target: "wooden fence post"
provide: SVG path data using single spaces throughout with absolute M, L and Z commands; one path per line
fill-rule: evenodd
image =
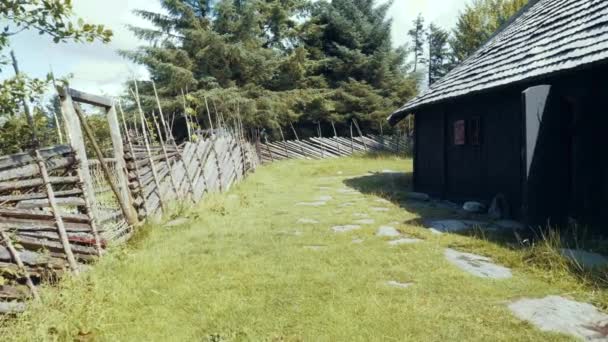
M 336 138 L 336 143 L 339 155 L 340 154 L 341 154 L 340 144 L 337 140 L 338 137 L 334 122 L 332 119 L 331 123 L 334 133 L 334 138 Z
M 351 122 L 350 126 L 350 130 L 351 144 L 351 154 L 354 154 L 354 144 L 353 129 L 353 125 Z
M 122 212 L 127 222 L 130 226 L 134 226 L 138 224 L 138 220 L 137 215 L 134 215 L 132 208 L 129 203 L 124 201 L 122 196 L 120 190 L 112 178 L 112 174 L 104 160 L 103 153 L 98 145 L 92 130 L 88 124 L 84 115 L 78 105 L 75 105 L 74 108 L 80 122 L 84 128 L 87 135 L 92 145 L 94 151 L 97 156 L 100 165 L 107 181 L 112 191 L 116 197 Z
M 79 166 L 82 172 L 84 179 L 84 189 L 88 194 L 89 198 L 96 200 L 92 179 L 90 175 L 88 158 L 86 153 L 84 137 L 78 116 L 76 113 L 73 101 L 66 87 L 62 92 L 60 89 L 61 106 L 61 110 L 65 127 L 65 131 L 71 147 L 74 151 L 79 162 Z M 92 204 L 95 212 L 95 203 L 90 203 Z
M 120 125 L 114 103 L 109 109 L 107 109 L 106 115 L 109 126 L 112 143 L 113 147 L 114 157 L 116 160 L 116 170 L 115 174 L 121 198 L 123 203 L 127 204 L 128 208 L 131 213 L 131 220 L 130 225 L 137 224 L 137 220 L 133 220 L 138 216 L 133 213 L 134 209 L 133 200 L 130 194 L 128 183 L 128 173 L 124 156 L 124 144 L 120 128 Z M 129 220 L 129 217 L 124 217 L 128 220 Z M 100 162 L 104 162 L 101 159 Z
M 220 165 L 220 161 L 219 159 L 220 157 L 216 150 L 215 146 L 217 141 L 218 141 L 215 137 L 215 135 L 212 135 L 212 143 L 211 147 L 214 154 L 214 157 L 218 174 L 219 190 L 221 192 L 223 192 L 223 184 L 222 170 Z

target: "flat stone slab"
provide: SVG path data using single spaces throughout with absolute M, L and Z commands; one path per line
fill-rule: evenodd
M 487 223 L 479 221 L 467 220 L 458 220 L 451 219 L 447 220 L 443 220 L 429 221 L 424 223 L 428 228 L 432 228 L 440 232 L 456 232 L 470 229 L 474 227 L 483 227 L 487 225 Z
M 356 217 L 361 218 L 365 218 L 369 217 L 369 215 L 365 213 L 354 213 L 353 216 Z
M 401 239 L 393 240 L 388 242 L 389 245 L 394 246 L 406 244 L 413 244 L 421 242 L 422 240 L 414 238 L 399 238 Z
M 407 288 L 413 285 L 413 283 L 402 283 L 397 281 L 391 280 L 393 281 L 388 281 L 387 280 L 386 285 L 393 287 L 400 288 Z
M 588 269 L 608 267 L 608 258 L 600 254 L 596 253 L 589 252 L 581 250 L 567 249 L 561 249 L 560 251 L 563 256 L 571 260 L 583 268 Z
M 376 199 L 375 202 L 385 204 L 390 204 L 393 203 L 385 199 Z
M 490 258 L 485 257 L 469 253 L 465 253 L 450 249 L 445 249 L 444 254 L 445 258 L 450 262 L 461 269 L 477 277 L 495 279 L 505 279 L 513 277 L 509 268 L 494 264 Z
M 353 239 L 352 242 L 354 244 L 361 244 L 365 241 L 362 239 Z
M 306 218 L 302 218 L 298 219 L 297 223 L 302 224 L 318 224 L 319 222 L 318 220 Z
M 347 203 L 343 203 L 338 206 L 341 207 L 348 207 L 353 206 L 356 204 L 352 202 L 345 202 Z
M 189 222 L 189 219 L 185 218 L 177 218 L 167 222 L 164 224 L 165 228 L 170 228 L 183 225 Z
M 357 230 L 361 228 L 361 226 L 357 225 L 343 225 L 339 226 L 335 226 L 331 228 L 334 232 L 339 233 L 352 231 Z
M 310 206 L 317 207 L 326 205 L 326 202 L 324 201 L 316 201 L 314 202 L 302 202 L 296 203 L 296 206 Z
M 443 233 L 442 232 L 437 230 L 433 228 L 430 228 L 429 230 L 432 234 L 437 235 L 443 235 Z
M 397 237 L 401 235 L 399 231 L 393 227 L 391 226 L 382 226 L 377 230 L 376 235 L 380 237 Z
M 509 308 L 516 317 L 529 322 L 542 331 L 560 333 L 572 335 L 587 341 L 608 341 L 608 315 L 601 313 L 595 306 L 585 303 L 581 303 L 557 296 L 549 296 L 541 299 L 522 299 L 509 304 Z
M 318 186 L 317 189 L 320 190 L 325 191 L 332 190 L 332 188 L 324 186 Z
M 385 212 L 389 211 L 389 208 L 381 207 L 372 207 L 371 210 L 378 212 Z
M 373 219 L 360 219 L 355 221 L 356 224 L 365 225 L 370 225 L 375 223 L 375 220 Z
M 333 199 L 333 197 L 328 195 L 323 195 L 325 196 L 321 196 L 317 198 L 317 202 L 318 201 L 322 202 L 321 201 L 325 202 L 329 201 Z

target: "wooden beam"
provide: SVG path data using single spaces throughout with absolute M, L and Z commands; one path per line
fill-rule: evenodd
M 107 109 L 111 108 L 113 105 L 112 99 L 83 92 L 70 88 L 68 88 L 68 92 L 73 101 L 106 108 Z

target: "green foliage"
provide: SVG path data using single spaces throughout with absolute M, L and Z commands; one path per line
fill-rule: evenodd
M 5 116 L 0 117 L 0 151 L 4 154 L 12 154 L 24 151 L 32 147 L 31 134 L 31 128 L 28 123 L 27 118 L 22 114 L 19 115 Z M 33 114 L 35 127 L 41 146 L 49 146 L 57 143 L 57 128 L 54 119 L 44 112 L 37 109 Z
M 429 75 L 429 84 L 431 85 L 445 75 L 450 70 L 448 44 L 449 34 L 448 32 L 439 27 L 434 24 L 430 24 L 428 33 L 429 53 L 428 67 Z
M 141 47 L 134 51 L 122 51 L 125 56 L 147 67 L 158 89 L 163 107 L 171 115 L 184 113 L 182 91 L 190 94 L 187 106 L 193 117 L 205 127 L 209 127 L 209 115 L 214 122 L 219 115 L 231 123 L 239 113 L 243 123 L 249 128 L 287 126 L 292 122 L 299 122 L 304 125 L 319 121 L 345 122 L 356 116 L 364 123 L 376 122 L 379 117 L 386 116 L 416 92 L 415 80 L 406 74 L 404 61 L 406 56 L 406 49 L 393 49 L 390 35 L 391 22 L 386 18 L 390 3 L 378 5 L 374 0 L 335 0 L 330 3 L 305 0 L 235 1 L 225 0 L 211 2 L 178 0 L 161 0 L 167 15 L 142 11 L 135 12 L 154 25 L 153 29 L 131 28 L 140 37 L 154 42 L 153 46 Z M 140 90 L 145 109 L 148 113 L 156 106 L 150 84 L 143 84 Z
M 79 42 L 92 42 L 96 40 L 108 43 L 114 33 L 103 25 L 88 24 L 81 19 L 74 19 L 72 0 L 2 0 L 0 4 L 0 19 L 4 28 L 0 31 L 0 54 L 8 45 L 11 37 L 25 30 L 37 31 L 40 35 L 50 36 L 55 43 L 72 41 Z M 23 102 L 40 98 L 51 82 L 50 76 L 45 79 L 32 79 L 22 74 L 0 82 L 0 115 L 19 115 L 19 108 Z M 0 72 L 9 63 L 9 59 L 5 56 L 0 55 Z M 20 120 L 20 118 L 11 118 L 10 120 Z M 31 132 L 24 135 L 30 136 Z
M 527 4 L 528 0 L 474 0 L 472 4 L 467 5 L 465 9 L 459 16 L 456 27 L 453 31 L 453 38 L 450 42 L 454 57 L 457 62 L 461 62 L 473 53 L 479 48 L 503 25 L 518 11 Z

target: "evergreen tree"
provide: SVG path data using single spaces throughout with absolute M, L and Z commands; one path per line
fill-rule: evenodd
M 450 70 L 449 59 L 449 46 L 448 42 L 449 36 L 448 32 L 432 23 L 429 25 L 428 42 L 429 57 L 428 62 L 429 84 L 430 86 L 445 75 Z
M 413 72 L 417 71 L 418 64 L 423 62 L 424 50 L 424 46 L 426 42 L 426 38 L 425 21 L 423 16 L 420 13 L 417 18 L 413 21 L 414 28 L 407 32 L 411 39 L 412 43 L 412 50 L 414 54 L 414 65 Z
M 263 1 L 229 0 L 210 1 L 160 0 L 167 14 L 138 11 L 139 15 L 154 24 L 154 29 L 132 28 L 135 33 L 153 44 L 123 54 L 148 68 L 162 98 L 163 109 L 171 114 L 183 112 L 182 91 L 187 92 L 186 101 L 191 113 L 207 127 L 207 106 L 213 116 L 220 115 L 228 117 L 238 111 L 246 126 L 271 128 L 298 121 L 305 126 L 315 121 L 346 121 L 355 116 L 364 121 L 377 122 L 380 116 L 383 120 L 395 107 L 400 105 L 416 92 L 415 82 L 406 76 L 404 63 L 406 50 L 393 48 L 390 35 L 391 23 L 387 18 L 388 4 L 376 5 L 374 0 L 335 0 L 330 3 L 305 0 L 267 0 Z M 150 84 L 143 84 L 140 89 L 146 110 L 151 112 L 155 104 Z
M 465 9 L 459 16 L 456 27 L 453 31 L 453 38 L 450 42 L 454 57 L 455 62 L 461 62 L 473 53 L 479 48 L 503 25 L 529 1 L 527 0 L 476 0 L 471 4 L 467 5 Z

